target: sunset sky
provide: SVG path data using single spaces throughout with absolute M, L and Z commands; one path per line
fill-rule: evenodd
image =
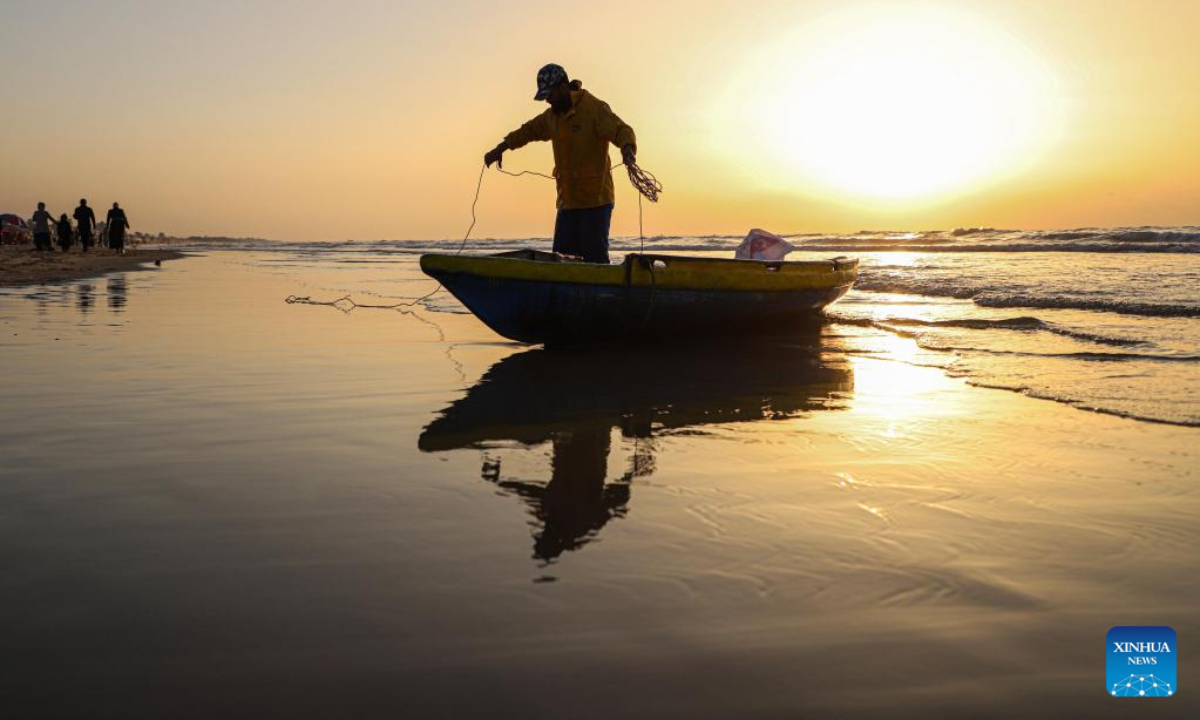
M 738 233 L 757 226 L 785 233 L 978 225 L 1012 227 L 1200 223 L 1200 6 L 1195 0 L 1076 0 L 688 2 L 485 2 L 123 1 L 18 0 L 5 3 L 0 86 L 6 105 L 1 142 L 0 211 L 30 215 L 39 199 L 59 214 L 84 196 L 101 209 L 119 199 L 137 231 L 295 239 L 458 238 L 466 228 L 482 155 L 507 132 L 546 107 L 531 100 L 538 66 L 557 61 L 637 130 L 640 163 L 663 181 L 666 193 L 644 214 L 647 234 Z M 553 227 L 554 189 L 548 180 L 491 173 L 485 176 L 476 233 L 480 237 L 549 236 Z M 637 234 L 636 196 L 620 173 L 614 235 Z M 506 155 L 505 168 L 551 171 L 550 147 L 542 143 Z

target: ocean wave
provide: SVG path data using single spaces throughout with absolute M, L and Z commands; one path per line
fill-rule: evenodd
M 990 355 L 1018 356 L 1045 359 L 1079 360 L 1090 362 L 1120 362 L 1137 361 L 1191 363 L 1200 362 L 1200 355 L 1174 355 L 1147 353 L 1082 351 L 1078 352 L 1052 353 L 1030 351 L 987 348 L 968 346 L 944 345 L 933 342 L 929 343 L 921 342 L 921 347 L 931 350 L 960 353 L 980 353 Z
M 975 227 L 961 228 L 956 228 L 950 232 L 950 235 L 957 237 L 999 232 L 995 228 L 987 227 Z
M 1068 240 L 1089 239 L 1098 237 L 1099 233 L 1092 231 L 1059 231 L 1055 232 L 1051 232 L 1037 233 L 1036 238 L 1046 240 Z
M 1105 362 L 1115 362 L 1135 360 L 1140 361 L 1169 362 L 1194 363 L 1200 361 L 1200 356 L 1192 355 L 1172 355 L 1123 352 L 1076 352 L 1070 353 L 1047 354 L 1043 353 L 1037 355 L 1041 357 L 1048 357 Z
M 1112 346 L 1125 347 L 1143 346 L 1149 344 L 1143 340 L 1117 337 L 1067 328 L 1030 316 L 1023 316 L 1014 318 L 994 319 L 972 318 L 947 320 L 927 321 L 911 318 L 890 318 L 874 322 L 890 328 L 895 326 L 936 328 L 995 329 L 1002 329 L 1024 331 L 1042 331 L 1083 341 Z
M 1027 233 L 1022 237 L 1040 240 L 1091 240 L 1103 242 L 1138 243 L 1148 243 L 1159 242 L 1189 244 L 1200 243 L 1200 232 L 1187 229 L 1145 228 L 1119 228 L 1115 229 L 1105 229 L 1065 231 L 1043 231 Z
M 1156 303 L 1104 298 L 1080 298 L 1057 296 L 1042 296 L 1023 294 L 983 293 L 971 299 L 978 305 L 986 307 L 1004 308 L 1027 307 L 1051 309 L 1067 309 L 1088 310 L 1149 317 L 1200 318 L 1200 306 L 1187 304 Z
M 1134 404 L 1096 394 L 1094 390 L 1053 382 L 1049 386 L 1029 380 L 1025 371 L 1012 375 L 1003 371 L 1009 362 L 962 362 L 967 358 L 986 356 L 1025 358 L 1036 367 L 1047 371 L 1049 362 L 1072 363 L 1081 375 L 1094 377 L 1084 366 L 1091 363 L 1135 364 L 1135 378 L 1158 377 L 1160 371 L 1151 369 L 1146 363 L 1161 364 L 1178 368 L 1169 372 L 1188 372 L 1200 365 L 1200 355 L 1193 353 L 1154 352 L 1157 343 L 1106 336 L 1062 327 L 1031 316 L 994 319 L 970 318 L 939 320 L 924 320 L 904 317 L 879 319 L 857 316 L 843 317 L 832 311 L 828 318 L 833 322 L 873 328 L 912 339 L 924 350 L 959 358 L 945 363 L 899 360 L 909 364 L 938 367 L 974 386 L 1007 390 L 1089 411 L 1141 421 L 1196 427 L 1200 422 L 1194 411 L 1150 404 Z M 1054 333 L 1123 349 L 1064 352 L 1042 351 L 1033 339 L 1013 347 L 988 347 L 986 342 L 973 343 L 970 336 L 958 335 L 957 342 L 936 332 L 936 328 L 959 328 Z M 1105 371 L 1104 377 L 1123 377 L 1111 374 L 1120 370 Z M 1063 371 L 1059 369 L 1049 374 L 1061 376 Z M 1145 350 L 1124 349 L 1142 346 Z
M 1045 332 L 1086 342 L 1115 347 L 1145 347 L 1153 344 L 1145 340 L 1119 337 L 1067 328 L 1029 316 L 1000 319 L 990 319 L 974 318 L 930 321 L 912 318 L 894 317 L 875 319 L 840 315 L 834 310 L 827 313 L 833 322 L 873 327 L 908 337 L 921 338 L 924 330 L 942 328 L 956 328 L 986 330 L 998 329 L 1031 332 Z M 930 349 L 945 350 L 959 350 L 972 348 L 963 348 L 927 345 Z
M 1007 383 L 995 380 L 988 380 L 972 377 L 965 377 L 967 384 L 977 387 L 1011 391 L 1035 398 L 1059 403 L 1078 409 L 1121 418 L 1159 424 L 1187 427 L 1200 427 L 1200 419 L 1163 417 L 1145 413 L 1103 406 L 1091 401 L 1064 395 L 1041 389 L 1033 389 L 1018 383 Z
M 1059 243 L 1032 242 L 990 243 L 965 244 L 961 243 L 862 242 L 820 242 L 804 243 L 797 246 L 800 250 L 826 252 L 918 252 L 941 253 L 1013 253 L 1046 252 L 1110 253 L 1200 253 L 1200 241 L 1128 244 L 1119 242 Z
M 977 287 L 939 278 L 931 279 L 922 279 L 915 277 L 902 279 L 893 276 L 877 277 L 863 271 L 853 285 L 855 290 L 879 293 L 889 293 L 909 295 L 919 295 L 960 299 L 972 299 L 982 291 Z
M 982 307 L 1010 308 L 1070 309 L 1095 311 L 1151 317 L 1200 318 L 1200 304 L 1161 303 L 1112 298 L 1088 297 L 1075 297 L 1049 294 L 1041 295 L 995 291 L 937 278 L 920 280 L 889 277 L 872 278 L 869 274 L 859 278 L 854 289 L 870 292 L 920 295 L 969 300 Z

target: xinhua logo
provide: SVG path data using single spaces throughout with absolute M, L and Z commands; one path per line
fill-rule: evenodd
M 1174 695 L 1177 689 L 1176 659 L 1177 655 L 1176 634 L 1172 628 L 1164 626 L 1118 626 L 1111 629 L 1107 635 L 1107 688 L 1110 695 L 1117 697 L 1169 697 Z

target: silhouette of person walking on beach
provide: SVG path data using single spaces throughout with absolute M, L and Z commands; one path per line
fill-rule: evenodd
M 58 243 L 63 253 L 68 252 L 73 244 L 74 234 L 73 228 L 71 222 L 66 213 L 62 213 L 56 228 Z
M 83 252 L 87 252 L 92 246 L 94 242 L 94 232 L 96 224 L 96 217 L 92 208 L 88 206 L 86 199 L 81 199 L 80 204 L 75 210 L 73 215 L 77 224 L 81 248 Z
M 535 100 L 549 102 L 550 108 L 506 136 L 504 140 L 484 156 L 485 166 L 495 163 L 502 168 L 502 156 L 505 150 L 515 150 L 533 141 L 551 141 L 555 163 L 554 173 L 558 194 L 553 251 L 580 257 L 586 262 L 609 264 L 609 231 L 615 196 L 608 150 L 609 143 L 621 149 L 623 161 L 631 165 L 636 161 L 636 139 L 633 129 L 614 114 L 609 105 L 582 89 L 582 82 L 570 80 L 561 65 L 549 64 L 539 70 Z
M 34 225 L 34 229 L 33 233 L 36 251 L 49 251 L 52 249 L 50 236 L 50 224 L 53 220 L 52 216 L 45 208 L 45 202 L 39 202 L 36 210 L 31 219 Z
M 120 208 L 118 203 L 114 202 L 112 208 L 108 211 L 106 219 L 106 224 L 109 242 L 109 247 L 124 255 L 125 237 L 126 231 L 130 226 L 126 216 L 124 210 Z

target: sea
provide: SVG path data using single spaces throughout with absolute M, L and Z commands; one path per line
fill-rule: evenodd
M 859 258 L 861 271 L 853 290 L 825 313 L 832 323 L 868 326 L 913 339 L 927 352 L 908 361 L 935 365 L 978 386 L 1001 388 L 1087 410 L 1154 422 L 1200 426 L 1200 304 L 1200 226 L 1160 227 L 1139 226 L 1035 230 L 976 228 L 930 231 L 865 231 L 847 234 L 802 233 L 785 236 L 796 248 L 789 260 L 813 260 L 841 256 Z M 243 250 L 348 264 L 406 262 L 426 252 L 491 253 L 530 247 L 549 249 L 549 239 L 399 240 L 326 242 L 289 242 L 192 238 L 181 247 L 204 251 Z M 613 263 L 629 252 L 673 253 L 731 258 L 741 236 L 708 235 L 613 239 Z M 466 309 L 444 291 L 421 302 L 433 312 L 466 313 Z M 410 297 L 378 286 L 340 288 L 376 300 L 400 301 Z

